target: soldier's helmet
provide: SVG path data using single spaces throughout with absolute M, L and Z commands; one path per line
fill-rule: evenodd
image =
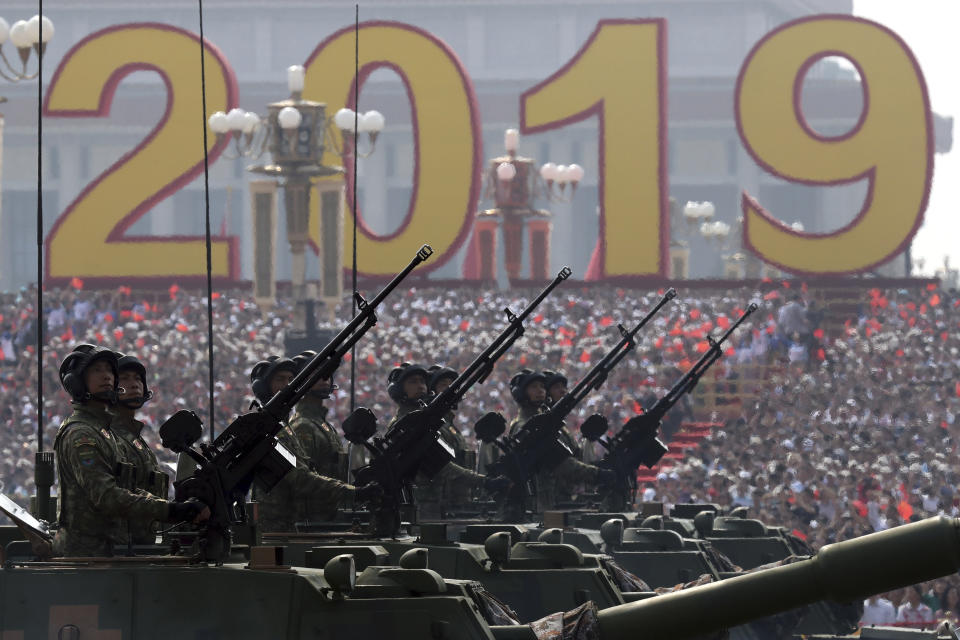
M 438 383 L 443 380 L 448 379 L 451 381 L 455 380 L 459 375 L 459 373 L 452 369 L 438 364 L 434 364 L 426 370 L 429 375 L 428 382 L 428 387 L 430 392 L 435 394 Z
M 547 398 L 548 402 L 552 401 L 550 394 L 550 389 L 556 384 L 561 383 L 565 389 L 569 384 L 568 378 L 561 372 L 548 370 L 544 370 L 542 373 L 545 378 L 545 385 L 547 392 Z
M 59 377 L 64 390 L 70 395 L 73 404 L 82 404 L 93 398 L 113 404 L 117 403 L 118 377 L 117 359 L 119 354 L 104 347 L 91 344 L 80 344 L 75 347 L 73 351 L 64 358 L 59 369 Z M 85 372 L 91 365 L 100 360 L 104 360 L 112 367 L 114 375 L 114 390 L 108 394 L 91 394 L 86 387 Z
M 153 397 L 153 392 L 148 388 L 146 370 L 145 366 L 136 356 L 124 354 L 117 352 L 117 367 L 118 375 L 123 372 L 129 370 L 135 371 L 140 378 L 143 390 L 143 394 L 138 397 L 119 400 L 119 403 L 130 408 L 139 408 Z
M 388 394 L 396 403 L 401 404 L 413 401 L 419 401 L 419 398 L 414 400 L 407 398 L 403 387 L 406 380 L 415 375 L 421 375 L 429 385 L 430 376 L 426 368 L 419 364 L 403 363 L 391 371 L 388 377 L 388 383 L 387 390 Z
M 296 363 L 298 373 L 304 369 L 307 365 L 318 353 L 312 350 L 306 350 L 291 359 Z M 330 385 L 325 389 L 311 389 L 308 393 L 315 398 L 322 399 L 326 399 L 330 397 L 333 391 L 338 390 L 339 386 L 333 383 L 333 374 L 330 375 Z
M 272 397 L 270 386 L 271 378 L 278 372 L 284 370 L 291 371 L 295 376 L 299 370 L 299 366 L 293 359 L 276 356 L 271 356 L 255 364 L 250 375 L 251 387 L 255 397 L 262 405 L 268 402 Z
M 512 396 L 517 403 L 522 405 L 529 403 L 526 393 L 527 388 L 533 381 L 540 381 L 546 386 L 547 379 L 543 373 L 533 371 L 529 369 L 523 369 L 512 377 L 510 381 L 510 391 Z

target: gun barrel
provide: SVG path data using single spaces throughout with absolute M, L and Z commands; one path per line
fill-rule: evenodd
M 815 556 L 794 563 L 602 610 L 598 615 L 602 640 L 632 640 L 640 634 L 652 638 L 690 638 L 714 632 L 822 600 L 845 603 L 953 573 L 960 568 L 960 520 L 941 516 L 823 547 Z

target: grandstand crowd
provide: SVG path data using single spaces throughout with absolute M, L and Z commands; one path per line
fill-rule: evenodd
M 907 289 L 858 288 L 858 310 L 840 315 L 831 312 L 801 282 L 790 281 L 728 291 L 684 290 L 642 331 L 637 349 L 622 362 L 599 392 L 588 398 L 568 422 L 574 428 L 592 412 L 606 415 L 614 429 L 670 387 L 707 347 L 706 336 L 722 333 L 754 299 L 761 307 L 734 335 L 722 359 L 668 422 L 667 439 L 686 420 L 714 423 L 713 431 L 682 459 L 657 469 L 656 481 L 641 485 L 638 498 L 670 504 L 698 501 L 747 506 L 754 518 L 786 526 L 816 547 L 936 514 L 960 515 L 960 460 L 955 453 L 960 435 L 960 298 L 931 284 Z M 78 283 L 44 292 L 43 445 L 50 449 L 59 423 L 70 412 L 69 402 L 57 379 L 58 364 L 76 343 L 93 342 L 136 355 L 147 364 L 155 397 L 141 413 L 154 429 L 178 409 L 188 408 L 208 421 L 207 297 L 174 285 L 164 291 L 87 291 Z M 350 411 L 350 367 L 356 368 L 355 404 L 371 408 L 385 423 L 395 408 L 386 393 L 387 373 L 401 361 L 463 368 L 505 325 L 504 306 L 519 311 L 536 290 L 418 288 L 393 293 L 379 310 L 379 321 L 334 378 L 341 388 L 331 401 L 331 416 L 338 424 Z M 602 286 L 559 287 L 528 320 L 526 334 L 459 406 L 459 427 L 472 440 L 472 423 L 489 410 L 515 415 L 507 381 L 521 368 L 563 370 L 573 385 L 620 337 L 616 324 L 632 327 L 663 293 Z M 25 502 L 33 491 L 33 458 L 37 436 L 36 289 L 27 288 L 0 296 L 0 479 L 5 493 Z M 293 307 L 281 299 L 273 309 L 261 310 L 246 291 L 220 291 L 213 295 L 215 426 L 217 433 L 250 404 L 249 373 L 254 362 L 283 351 L 285 329 L 292 324 Z M 957 580 L 936 581 L 938 603 L 956 610 Z M 152 432 L 146 436 L 162 460 L 173 460 Z M 337 309 L 337 318 L 345 322 L 351 309 Z M 920 595 L 929 599 L 933 584 Z

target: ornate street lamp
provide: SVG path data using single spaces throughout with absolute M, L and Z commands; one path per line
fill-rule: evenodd
M 570 202 L 585 172 L 578 164 L 560 165 L 548 162 L 536 169 L 534 159 L 517 155 L 519 132 L 515 129 L 506 129 L 504 139 L 506 155 L 490 159 L 484 177 L 486 186 L 483 198 L 494 200 L 495 208 L 481 211 L 477 216 L 476 235 L 478 268 L 476 270 L 483 281 L 495 279 L 496 268 L 494 263 L 497 231 L 502 221 L 507 276 L 512 279 L 519 279 L 522 261 L 524 226 L 529 231 L 531 279 L 541 280 L 549 278 L 550 221 L 551 213 L 547 210 L 534 208 L 533 203 L 539 197 L 551 202 Z
M 54 26 L 51 20 L 45 16 L 35 15 L 29 20 L 19 20 L 10 25 L 0 16 L 0 58 L 3 64 L 0 68 L 0 77 L 11 82 L 36 79 L 39 71 L 39 63 L 45 51 L 47 44 L 52 38 L 54 34 Z M 12 64 L 6 54 L 4 44 L 9 40 L 16 50 L 19 58 L 19 65 Z M 32 73 L 27 72 L 28 64 L 33 52 L 36 52 L 38 60 L 38 69 Z M 6 99 L 0 97 L 0 103 Z
M 331 148 L 341 157 L 365 158 L 374 151 L 377 138 L 385 123 L 383 115 L 375 111 L 358 114 L 349 109 L 340 109 L 332 118 L 327 116 L 326 104 L 302 99 L 306 70 L 295 64 L 286 70 L 290 98 L 267 105 L 266 117 L 237 108 L 212 114 L 207 123 L 218 138 L 233 134 L 233 148 L 228 157 L 247 157 L 255 159 L 269 151 L 272 162 L 248 167 L 249 171 L 266 176 L 270 179 L 251 183 L 254 206 L 255 267 L 270 268 L 270 277 L 255 277 L 255 287 L 272 279 L 272 257 L 258 259 L 257 232 L 276 224 L 275 188 L 278 182 L 283 187 L 288 239 L 291 248 L 292 264 L 291 281 L 295 300 L 307 302 L 306 316 L 313 316 L 312 303 L 318 292 L 306 291 L 306 246 L 309 241 L 310 195 L 315 178 L 329 178 L 316 183 L 321 205 L 320 297 L 328 301 L 330 313 L 342 294 L 341 272 L 343 196 L 343 167 L 323 165 L 323 154 Z M 366 133 L 367 147 L 363 152 L 352 148 L 355 122 L 360 133 Z M 265 256 L 268 249 L 261 246 L 260 255 Z M 273 296 L 258 295 L 263 300 Z

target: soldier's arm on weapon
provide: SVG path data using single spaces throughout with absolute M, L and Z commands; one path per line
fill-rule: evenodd
M 146 521 L 170 521 L 171 514 L 170 502 L 152 496 L 145 492 L 134 492 L 121 488 L 118 484 L 111 465 L 109 454 L 103 450 L 99 435 L 93 427 L 77 423 L 63 438 L 60 447 L 65 465 L 69 466 L 75 475 L 79 485 L 93 504 L 100 510 L 106 514 Z

